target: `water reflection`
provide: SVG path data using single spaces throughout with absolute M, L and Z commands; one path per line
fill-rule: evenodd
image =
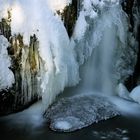
M 129 136 L 128 135 L 128 130 L 117 128 L 113 131 L 108 131 L 110 132 L 106 131 L 108 132 L 100 131 L 93 131 L 93 136 L 95 139 L 108 140 L 115 140 L 113 139 L 122 140 L 130 140 Z

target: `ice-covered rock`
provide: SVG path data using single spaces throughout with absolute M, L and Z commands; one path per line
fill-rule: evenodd
M 140 86 L 135 87 L 132 91 L 131 90 L 130 96 L 132 99 L 140 104 Z
M 122 84 L 122 83 L 120 83 L 117 88 L 118 92 L 117 90 L 119 97 L 123 98 L 127 100 L 132 100 L 132 98 L 128 95 L 130 94 L 126 87 L 124 87 L 126 86 Z
M 69 132 L 77 130 L 83 128 L 99 121 L 108 119 L 114 117 L 119 114 L 119 113 L 114 105 L 108 101 L 106 97 L 104 97 L 100 96 L 100 97 L 93 95 L 83 95 L 79 96 L 69 97 L 63 98 L 57 101 L 52 105 L 51 104 L 50 108 L 46 111 L 45 116 L 47 120 L 50 124 L 50 128 L 55 131 L 65 132 Z

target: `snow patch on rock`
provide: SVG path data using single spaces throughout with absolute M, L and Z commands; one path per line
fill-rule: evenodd
M 135 87 L 132 91 L 131 90 L 130 96 L 132 99 L 140 104 L 140 86 Z
M 127 89 L 124 84 L 120 83 L 117 88 L 119 97 L 123 98 L 127 100 L 132 100 L 132 98 L 128 95 L 130 94 L 128 90 Z
M 77 130 L 88 126 L 99 121 L 108 119 L 114 117 L 119 114 L 114 104 L 110 102 L 107 98 L 102 96 L 98 96 L 93 94 L 94 95 L 82 95 L 70 97 L 63 98 L 56 101 L 49 107 L 45 114 L 45 117 L 50 124 L 50 128 L 55 131 L 64 132 L 69 132 Z

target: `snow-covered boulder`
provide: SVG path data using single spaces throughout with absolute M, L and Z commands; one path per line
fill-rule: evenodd
M 128 90 L 127 89 L 124 84 L 120 83 L 117 88 L 117 90 L 118 96 L 127 100 L 132 100 L 132 98 L 128 95 L 130 94 Z
M 50 128 L 55 131 L 65 132 L 69 132 L 77 130 L 83 128 L 99 121 L 108 119 L 114 117 L 119 114 L 114 104 L 109 101 L 106 97 L 91 95 L 81 95 L 83 96 L 78 96 L 63 98 L 53 103 L 50 108 L 46 111 L 45 116 L 45 117 L 49 123 L 50 124 Z
M 135 87 L 132 91 L 131 90 L 130 96 L 132 99 L 140 104 L 140 86 Z

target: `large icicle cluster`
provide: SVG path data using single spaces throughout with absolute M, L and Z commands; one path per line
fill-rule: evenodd
M 74 52 L 67 33 L 62 21 L 59 16 L 55 16 L 55 12 L 53 10 L 61 9 L 71 2 L 66 0 L 57 1 L 43 0 L 37 1 L 39 0 L 23 0 L 25 1 L 18 0 L 14 1 L 10 0 L 6 1 L 0 0 L 1 5 L 0 7 L 0 11 L 3 11 L 0 16 L 2 18 L 6 18 L 7 16 L 5 13 L 10 10 L 11 18 L 11 28 L 12 36 L 19 34 L 23 36 L 23 43 L 29 46 L 30 40 L 30 36 L 33 36 L 35 34 L 39 42 L 39 49 L 38 47 L 40 58 L 41 56 L 42 62 L 40 68 L 40 74 L 38 77 L 41 83 L 41 87 L 42 91 L 40 91 L 42 96 L 43 101 L 46 107 L 50 104 L 57 94 L 64 90 L 64 87 L 69 86 L 73 86 L 79 82 L 78 65 L 76 61 Z M 29 76 L 29 80 L 27 84 L 22 82 L 25 87 L 30 81 L 30 74 Z M 28 77 L 23 70 L 22 78 L 24 75 Z M 25 49 L 23 48 L 22 52 L 25 57 L 24 53 Z M 21 65 L 23 67 L 25 63 Z

